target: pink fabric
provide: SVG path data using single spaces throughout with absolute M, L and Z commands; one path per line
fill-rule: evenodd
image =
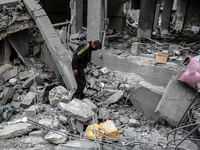
M 185 70 L 182 74 L 177 80 L 185 83 L 195 89 L 196 89 L 197 84 L 200 82 L 200 62 L 195 59 L 196 58 L 191 57 L 190 61 Z

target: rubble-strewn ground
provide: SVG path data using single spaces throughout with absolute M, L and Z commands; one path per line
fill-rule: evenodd
M 71 97 L 74 91 L 68 91 L 60 77 L 48 67 L 44 63 L 41 59 L 41 50 L 45 44 L 44 41 L 37 28 L 28 29 L 30 34 L 29 45 L 31 56 L 23 61 L 15 55 L 10 62 L 3 62 L 0 66 L 0 137 L 1 150 L 10 150 L 14 149 L 29 150 L 42 150 L 83 149 L 113 149 L 154 150 L 173 149 L 177 145 L 173 142 L 167 143 L 174 138 L 172 133 L 167 140 L 167 134 L 174 129 L 164 120 L 158 119 L 154 119 L 138 111 L 136 107 L 132 103 L 130 99 L 130 94 L 134 87 L 138 86 L 139 81 L 144 80 L 138 75 L 133 73 L 114 71 L 104 66 L 98 66 L 92 61 L 85 70 L 87 79 L 87 87 L 84 91 L 87 97 L 81 101 L 76 99 L 71 101 Z M 180 70 L 186 67 L 187 61 L 187 57 L 199 55 L 199 35 L 190 34 L 190 31 L 183 34 L 176 34 L 157 39 L 138 39 L 134 37 L 136 30 L 133 26 L 127 26 L 125 32 L 109 39 L 104 52 L 124 58 L 126 58 L 140 65 L 171 70 Z M 102 123 L 107 120 L 112 120 L 119 132 L 119 137 L 117 140 L 110 142 L 105 137 L 101 140 L 96 139 L 96 141 L 83 138 L 84 133 L 89 125 Z M 75 35 L 71 35 L 69 46 L 73 52 L 80 42 L 85 39 L 86 30 Z M 195 150 L 199 149 L 198 144 L 186 139 L 178 148 Z M 164 54 L 169 54 L 167 62 L 162 64 L 157 62 L 155 59 L 157 52 Z M 183 139 L 189 131 L 181 130 L 176 133 L 176 139 Z M 0 25 L 1 29 L 0 31 L 4 31 L 7 17 L 3 17 L 3 21 Z M 16 9 L 12 5 L 12 11 L 16 10 L 21 13 L 23 5 L 19 4 Z M 5 6 L 3 16 L 7 13 L 12 13 Z M 28 123 L 21 123 L 24 117 L 29 118 Z M 30 66 L 29 70 L 26 66 Z M 192 137 L 197 137 L 198 134 Z

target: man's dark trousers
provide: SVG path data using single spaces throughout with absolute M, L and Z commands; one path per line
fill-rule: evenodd
M 79 74 L 75 75 L 75 77 L 77 84 L 77 88 L 75 92 L 72 97 L 72 100 L 74 98 L 83 99 L 84 97 L 83 91 L 85 87 L 86 83 L 85 73 L 83 69 L 78 69 L 78 73 Z

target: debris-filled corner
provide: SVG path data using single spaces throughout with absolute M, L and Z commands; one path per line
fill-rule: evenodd
M 175 150 L 179 149 L 188 150 L 200 150 L 199 132 L 200 124 L 200 107 L 199 103 L 200 83 L 200 51 L 199 16 L 198 3 L 186 0 L 120 0 L 114 2 L 110 0 L 76 0 L 58 1 L 54 0 L 50 2 L 46 0 L 0 0 L 0 136 L 1 150 L 17 149 L 24 150 L 62 150 L 66 149 L 103 150 Z M 73 60 L 86 56 L 84 62 L 88 61 L 82 70 L 86 81 L 81 97 L 73 97 L 81 87 L 76 73 L 81 74 L 80 68 L 76 68 L 79 64 Z M 101 48 L 97 52 L 90 42 L 85 41 L 100 41 Z M 94 51 L 90 55 L 84 56 L 90 44 Z

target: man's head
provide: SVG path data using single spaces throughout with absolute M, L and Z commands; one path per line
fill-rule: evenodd
M 99 40 L 95 40 L 97 41 L 94 41 L 91 43 L 93 51 L 94 50 L 96 50 L 101 49 L 102 45 L 100 41 Z

